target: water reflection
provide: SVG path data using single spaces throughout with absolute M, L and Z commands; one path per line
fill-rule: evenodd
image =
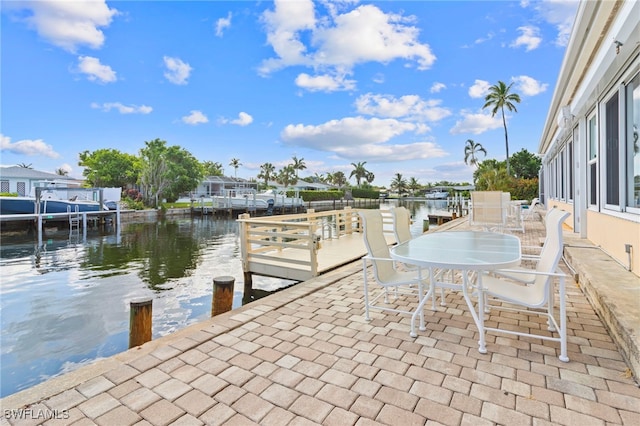
M 157 338 L 196 322 L 210 317 L 212 281 L 215 276 L 228 275 L 236 277 L 234 307 L 241 307 L 243 290 L 241 263 L 236 221 L 198 218 L 125 225 L 120 233 L 92 231 L 83 239 L 65 232 L 48 232 L 41 246 L 33 240 L 33 235 L 4 235 L 0 253 L 2 280 L 0 296 L 1 396 L 5 396 L 100 357 L 106 357 L 127 349 L 128 342 L 129 301 L 141 297 L 153 297 L 153 337 Z M 290 281 L 257 276 L 254 281 L 255 289 L 268 292 L 291 285 Z

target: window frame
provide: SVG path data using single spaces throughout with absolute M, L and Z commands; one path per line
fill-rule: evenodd
M 587 190 L 586 205 L 589 210 L 597 210 L 599 205 L 600 198 L 599 169 L 599 163 L 598 159 L 599 155 L 599 135 L 598 128 L 599 130 L 597 110 L 595 107 L 587 116 L 587 175 Z M 592 187 L 595 181 L 595 188 Z

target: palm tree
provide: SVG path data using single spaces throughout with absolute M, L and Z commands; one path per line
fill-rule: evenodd
M 261 170 L 257 177 L 260 179 L 264 179 L 265 187 L 268 187 L 268 181 L 272 178 L 274 177 L 275 171 L 275 166 L 268 162 L 266 163 L 265 163 L 260 166 L 260 170 Z
M 347 179 L 343 171 L 337 171 L 333 173 L 334 174 L 328 173 L 328 175 L 327 180 L 334 185 L 339 186 L 337 187 L 341 188 L 347 183 Z
M 27 164 L 25 163 L 22 163 L 18 164 L 18 168 L 19 167 L 30 169 L 34 169 L 33 168 L 31 163 Z
M 393 189 L 397 191 L 400 196 L 407 191 L 407 182 L 403 177 L 401 173 L 396 173 L 395 177 L 390 184 L 391 189 Z
M 421 185 L 415 177 L 411 177 L 409 181 L 407 186 L 411 191 L 413 196 L 421 187 Z
M 367 183 L 372 184 L 375 178 L 375 176 L 373 172 L 368 171 L 365 177 Z
M 369 172 L 365 169 L 364 164 L 366 164 L 366 160 L 365 162 L 351 163 L 354 167 L 354 169 L 351 173 L 349 177 L 350 178 L 355 176 L 357 184 L 357 186 L 360 186 L 360 183 L 361 179 L 366 178 L 366 177 Z
M 507 86 L 504 82 L 498 80 L 498 84 L 494 85 L 489 88 L 489 94 L 486 95 L 483 108 L 492 107 L 492 117 L 500 110 L 502 115 L 502 119 L 505 132 L 506 160 L 506 170 L 508 175 L 510 175 L 509 156 L 509 148 L 506 121 L 504 110 L 505 106 L 509 111 L 518 112 L 513 102 L 520 103 L 520 98 L 518 94 L 509 92 L 513 84 L 513 83 Z
M 470 139 L 467 139 L 464 151 L 465 155 L 464 160 L 465 164 L 469 164 L 477 167 L 478 164 L 477 153 L 482 152 L 486 156 L 487 152 L 481 144 L 474 141 Z
M 56 174 L 62 176 L 68 176 L 68 171 L 62 168 L 59 168 L 55 170 L 55 172 Z
M 286 188 L 291 185 L 297 184 L 297 179 L 295 174 L 295 170 L 291 164 L 289 164 L 281 169 L 276 176 L 276 180 Z
M 293 161 L 293 165 L 292 165 L 295 171 L 296 177 L 297 179 L 298 177 L 298 171 L 306 169 L 306 165 L 303 158 L 298 159 L 296 156 L 292 156 Z
M 237 177 L 237 169 L 243 164 L 241 163 L 240 163 L 239 159 L 235 158 L 232 158 L 229 164 L 230 166 L 234 168 L 234 177 Z

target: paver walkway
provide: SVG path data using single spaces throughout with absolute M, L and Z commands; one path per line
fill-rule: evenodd
M 375 313 L 371 323 L 363 320 L 362 265 L 358 262 L 154 341 L 1 400 L 3 424 L 144 425 L 251 425 L 422 425 L 426 424 L 465 425 L 640 425 L 640 391 L 618 349 L 576 283 L 568 279 L 569 364 L 558 361 L 558 343 L 489 333 L 486 354 L 477 352 L 478 333 L 461 294 L 448 292 L 446 307 L 426 311 L 427 330 L 411 339 L 407 317 Z M 527 222 L 527 232 L 521 235 L 524 245 L 537 245 L 543 231 L 541 222 Z M 504 321 L 515 322 L 513 315 L 501 313 Z M 525 326 L 538 327 L 539 323 L 525 322 Z

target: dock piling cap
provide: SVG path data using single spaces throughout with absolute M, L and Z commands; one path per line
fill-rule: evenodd
M 235 282 L 235 278 L 232 276 L 219 276 L 221 277 L 217 277 L 213 280 L 215 284 L 223 285 L 228 284 L 232 284 Z
M 152 303 L 152 298 L 146 297 L 142 297 L 144 298 L 139 298 L 133 299 L 130 301 L 130 305 L 133 306 L 143 306 Z

